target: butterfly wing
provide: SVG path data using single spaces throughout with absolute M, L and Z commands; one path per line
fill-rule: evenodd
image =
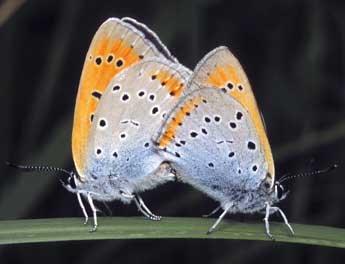
M 239 198 L 234 195 L 239 195 L 238 189 L 244 193 L 258 187 L 265 178 L 268 170 L 268 164 L 264 155 L 264 149 L 256 132 L 255 124 L 247 110 L 235 98 L 226 96 L 222 90 L 209 87 L 201 88 L 194 83 L 191 88 L 192 92 L 184 97 L 170 115 L 162 130 L 158 143 L 160 148 L 168 154 L 167 158 L 182 180 L 203 191 L 215 199 L 227 203 Z
M 227 94 L 238 102 L 245 109 L 253 123 L 257 134 L 260 140 L 260 143 L 264 151 L 264 155 L 268 165 L 268 170 L 269 174 L 267 176 L 272 188 L 275 174 L 274 163 L 272 153 L 265 129 L 254 95 L 247 77 L 241 65 L 235 56 L 231 53 L 227 47 L 219 47 L 207 54 L 200 62 L 194 70 L 194 74 L 191 78 L 191 83 L 194 82 L 203 85 L 215 87 L 223 90 Z M 194 89 L 198 89 L 198 86 L 192 85 L 184 92 L 189 92 Z
M 86 56 L 77 95 L 72 136 L 72 149 L 75 165 L 81 180 L 84 181 L 87 142 L 92 121 L 94 117 L 98 103 L 104 91 L 108 85 L 111 79 L 124 69 L 138 62 L 143 59 L 155 57 L 163 57 L 174 60 L 168 56 L 170 54 L 153 32 L 147 29 L 144 34 L 131 24 L 143 25 L 132 19 L 130 25 L 128 18 L 123 21 L 116 18 L 110 18 L 101 25 L 94 36 Z M 165 54 L 161 54 L 160 50 L 163 50 Z M 151 42 L 155 40 L 156 46 Z
M 130 193 L 152 188 L 159 183 L 160 179 L 153 179 L 149 183 L 145 181 L 147 177 L 156 171 L 165 159 L 157 153 L 157 147 L 153 145 L 152 136 L 162 125 L 166 118 L 167 113 L 177 104 L 179 96 L 182 92 L 188 77 L 180 66 L 161 60 L 146 60 L 132 66 L 113 78 L 101 99 L 92 124 L 88 142 L 87 155 L 86 174 L 97 178 L 101 181 L 106 178 L 110 185 L 125 183 L 123 187 Z

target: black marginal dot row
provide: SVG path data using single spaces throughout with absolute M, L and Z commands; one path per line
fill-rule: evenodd
M 123 59 L 122 58 L 118 58 L 115 63 L 115 66 L 119 68 L 123 66 L 124 66 L 125 63 Z M 115 58 L 113 54 L 109 54 L 106 59 L 107 63 L 112 63 Z M 95 60 L 96 65 L 100 66 L 102 64 L 103 60 L 101 56 L 98 56 Z M 89 56 L 90 61 L 92 58 L 92 56 Z

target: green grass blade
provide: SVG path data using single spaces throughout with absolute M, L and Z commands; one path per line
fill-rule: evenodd
M 215 232 L 206 236 L 206 232 L 215 219 L 191 218 L 177 218 L 167 217 L 158 222 L 151 221 L 141 217 L 103 217 L 98 219 L 100 224 L 97 232 L 89 233 L 90 225 L 84 226 L 81 218 L 44 219 L 24 220 L 12 220 L 0 221 L 0 244 L 8 244 L 61 241 L 82 240 L 121 239 L 159 239 L 168 238 L 213 239 L 230 239 L 253 240 L 268 240 L 262 223 L 241 223 L 230 221 L 223 221 Z M 323 246 L 345 248 L 345 229 L 328 227 L 296 224 L 292 224 L 295 230 L 296 236 L 291 236 L 284 224 L 271 222 L 271 231 L 276 240 L 281 242 L 298 243 Z

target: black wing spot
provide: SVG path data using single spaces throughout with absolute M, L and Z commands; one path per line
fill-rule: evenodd
M 149 100 L 154 101 L 155 97 L 154 93 L 153 95 L 152 93 L 149 97 Z
M 99 100 L 101 98 L 102 94 L 101 93 L 97 91 L 93 91 L 92 94 L 92 96 L 98 99 Z
M 234 88 L 234 85 L 230 82 L 227 83 L 227 88 L 231 90 Z
M 211 121 L 211 119 L 210 118 L 206 116 L 204 119 L 206 123 L 210 123 Z
M 101 127 L 105 127 L 106 125 L 106 120 L 105 119 L 101 119 L 99 122 L 99 126 Z
M 248 149 L 253 150 L 257 149 L 256 148 L 256 144 L 254 142 L 250 141 L 249 141 L 247 145 Z
M 127 135 L 125 134 L 127 133 L 121 133 L 120 136 L 121 139 L 125 139 Z
M 154 115 L 158 113 L 159 112 L 159 108 L 156 106 L 152 108 L 152 114 Z
M 179 158 L 182 156 L 177 152 L 175 152 L 175 156 Z
M 144 148 L 145 146 L 146 148 L 149 147 L 149 142 L 147 142 L 144 144 Z
M 193 132 L 190 133 L 190 136 L 194 138 L 198 136 L 198 133 L 197 133 L 193 131 Z
M 96 154 L 99 155 L 102 153 L 102 150 L 99 148 L 96 149 Z
M 117 151 L 113 152 L 113 157 L 117 158 L 118 157 L 118 153 L 116 152 Z
M 236 118 L 237 120 L 241 120 L 243 116 L 242 112 L 237 112 L 236 114 Z
M 235 152 L 229 152 L 228 157 L 231 158 L 235 156 Z
M 94 114 L 91 114 L 90 117 L 90 121 L 93 122 L 94 116 Z
M 230 128 L 235 129 L 237 126 L 235 122 L 230 122 L 229 124 Z
M 139 55 L 139 59 L 142 59 L 140 60 L 144 59 L 144 55 Z
M 185 146 L 186 142 L 185 140 L 181 140 L 180 142 L 183 146 L 184 144 Z
M 255 166 L 252 166 L 252 170 L 255 172 L 256 172 L 258 168 L 257 165 L 253 165 Z
M 126 93 L 122 95 L 122 101 L 124 101 L 124 102 L 128 100 L 129 100 L 129 95 Z
M 201 129 L 201 130 L 203 134 L 207 135 L 208 133 L 206 129 L 204 128 Z
M 142 90 L 138 92 L 138 96 L 141 97 L 143 97 L 145 95 L 145 91 Z
M 242 170 L 240 169 L 238 169 L 238 174 L 241 174 L 242 172 Z
M 109 63 L 111 63 L 113 61 L 114 57 L 114 56 L 110 54 L 109 56 L 108 54 L 107 61 Z
M 116 60 L 116 67 L 120 68 L 121 67 L 125 64 L 124 63 L 123 59 L 120 58 Z
M 220 122 L 221 120 L 220 116 L 215 116 L 214 118 L 215 122 Z
M 215 167 L 213 166 L 215 165 L 211 162 L 207 164 L 209 165 L 208 166 L 211 168 Z
M 157 77 L 157 75 L 152 75 L 151 78 L 153 80 L 155 80 Z
M 244 88 L 240 83 L 238 86 L 239 91 L 243 91 L 244 89 Z
M 112 91 L 115 92 L 120 90 L 121 89 L 120 85 L 117 84 L 113 86 Z
M 95 60 L 95 62 L 97 65 L 101 65 L 102 63 L 102 58 L 101 57 L 97 57 Z

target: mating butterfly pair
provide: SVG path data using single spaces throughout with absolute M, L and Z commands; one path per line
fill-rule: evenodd
M 221 203 L 213 213 L 220 209 L 225 210 L 208 232 L 212 232 L 227 212 L 234 213 L 238 212 L 249 213 L 263 211 L 265 215 L 266 233 L 271 237 L 268 219 L 271 213 L 279 211 L 292 234 L 293 231 L 282 211 L 272 205 L 285 197 L 278 195 L 279 183 L 275 181 L 274 164 L 270 147 L 257 105 L 247 77 L 239 62 L 226 47 L 219 47 L 207 54 L 192 72 L 177 61 L 154 33 L 144 25 L 130 18 L 111 18 L 102 24 L 94 36 L 86 56 L 76 100 L 72 140 L 72 150 L 77 173 L 71 173 L 67 184 L 63 185 L 70 191 L 76 193 L 87 223 L 88 216 L 81 197 L 86 198 L 93 212 L 94 223 L 92 231 L 97 229 L 97 215 L 93 200 L 104 201 L 120 200 L 127 204 L 133 201 L 144 215 L 153 220 L 161 219 L 149 210 L 139 195 L 140 192 L 151 189 L 175 178 L 190 184 Z

